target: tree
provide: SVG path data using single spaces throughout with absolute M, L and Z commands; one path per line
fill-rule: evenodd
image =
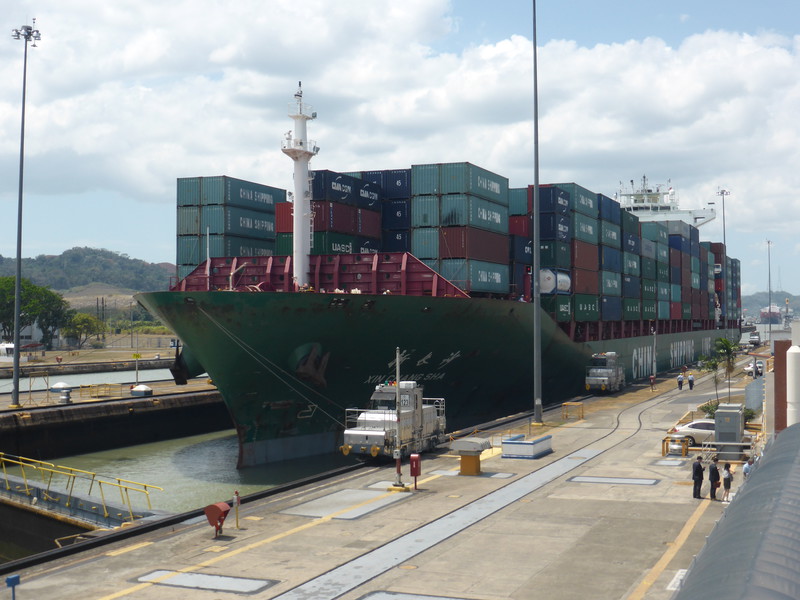
M 716 356 L 709 357 L 705 356 L 701 356 L 700 359 L 701 364 L 700 369 L 703 372 L 707 372 L 712 374 L 714 386 L 715 386 L 716 402 L 719 403 L 718 382 L 719 384 L 719 374 L 718 370 L 720 365 L 720 359 Z
M 75 314 L 75 311 L 71 310 L 68 303 L 61 295 L 46 288 L 39 288 L 36 300 L 36 321 L 42 332 L 41 343 L 44 344 L 47 350 L 52 350 L 52 341 L 57 330 L 68 325 Z
M 715 347 L 719 362 L 724 367 L 727 378 L 728 386 L 728 401 L 730 402 L 731 393 L 730 390 L 730 380 L 735 368 L 736 353 L 738 348 L 738 344 L 725 338 L 718 338 L 715 342 Z
M 63 333 L 68 337 L 75 338 L 78 343 L 78 347 L 81 348 L 91 336 L 100 334 L 105 332 L 106 328 L 104 323 L 92 315 L 81 313 L 76 313 L 72 318 L 67 326 L 63 328 Z
M 11 342 L 14 337 L 15 288 L 15 277 L 0 277 L 0 336 L 5 340 Z M 38 288 L 23 278 L 21 285 L 20 329 L 30 326 L 36 321 L 34 299 Z

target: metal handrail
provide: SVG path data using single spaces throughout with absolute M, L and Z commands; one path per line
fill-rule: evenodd
M 65 506 L 70 507 L 74 497 L 75 485 L 78 481 L 88 482 L 87 495 L 91 495 L 96 484 L 99 492 L 104 519 L 110 515 L 105 497 L 104 486 L 111 486 L 119 489 L 122 503 L 126 506 L 131 521 L 135 521 L 131 492 L 144 494 L 148 509 L 152 509 L 150 490 L 164 491 L 162 487 L 119 478 L 108 478 L 92 472 L 28 458 L 10 455 L 0 452 L 0 466 L 2 470 L 6 490 L 11 490 L 11 483 L 9 479 L 8 466 L 18 466 L 23 485 L 24 494 L 29 497 L 33 493 L 27 470 L 33 469 L 41 477 L 44 500 L 58 502 L 62 500 L 53 489 L 54 478 L 60 476 L 66 477 L 67 481 L 64 492 L 66 493 Z

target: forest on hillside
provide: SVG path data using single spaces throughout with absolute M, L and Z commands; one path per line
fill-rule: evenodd
M 60 255 L 41 255 L 34 258 L 22 258 L 22 277 L 39 286 L 45 286 L 55 290 L 62 291 L 92 283 L 105 283 L 116 287 L 139 291 L 157 291 L 167 289 L 170 281 L 170 276 L 174 274 L 174 267 L 166 264 L 153 264 L 112 251 L 85 247 L 75 247 L 64 252 Z M 0 256 L 0 276 L 13 277 L 15 273 L 15 258 Z

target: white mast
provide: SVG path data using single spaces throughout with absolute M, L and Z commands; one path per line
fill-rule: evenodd
M 294 196 L 293 219 L 293 270 L 295 281 L 298 286 L 308 285 L 309 256 L 311 247 L 310 206 L 311 191 L 309 185 L 309 160 L 320 151 L 315 142 L 307 139 L 307 121 L 316 118 L 316 112 L 312 112 L 312 107 L 302 101 L 301 82 L 298 82 L 298 89 L 294 96 L 295 102 L 289 104 L 288 116 L 294 120 L 294 134 L 287 132 L 282 143 L 282 151 L 294 161 Z

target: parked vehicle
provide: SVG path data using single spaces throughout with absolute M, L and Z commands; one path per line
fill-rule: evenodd
M 711 442 L 715 441 L 715 419 L 711 418 L 700 418 L 684 424 L 679 424 L 669 430 L 668 434 L 681 434 L 688 440 L 689 446 L 698 446 L 705 442 Z M 751 436 L 746 433 L 743 437 L 742 441 L 749 444 L 751 441 Z

